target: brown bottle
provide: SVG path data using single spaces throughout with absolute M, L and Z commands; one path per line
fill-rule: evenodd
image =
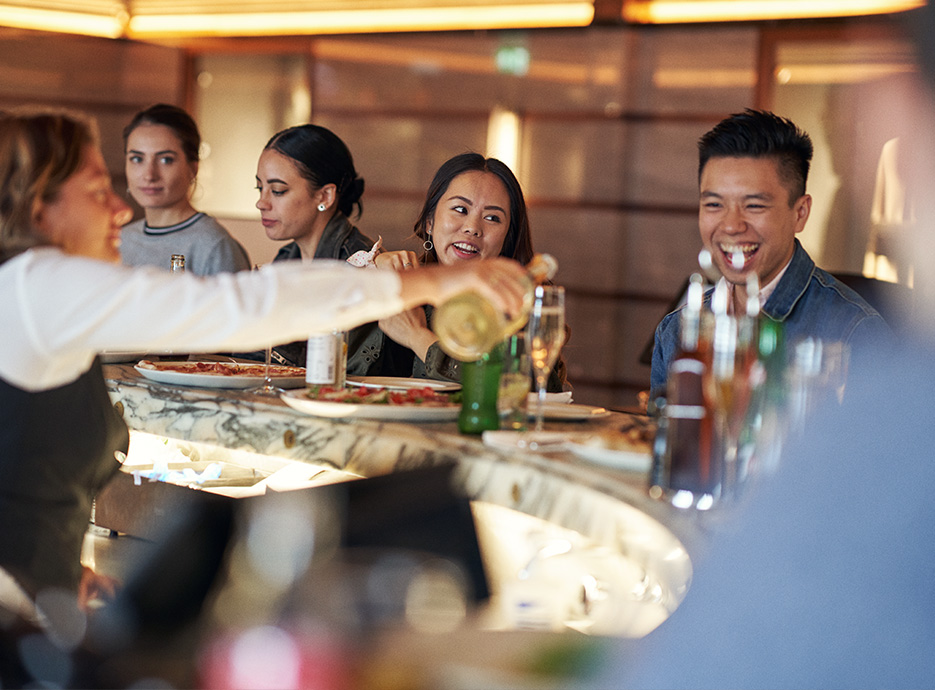
M 706 496 L 716 499 L 721 477 L 717 465 L 712 462 L 711 443 L 712 421 L 705 404 L 704 383 L 710 360 L 706 341 L 702 336 L 703 281 L 700 275 L 694 274 L 690 280 L 686 304 L 681 313 L 680 349 L 670 364 L 666 386 L 667 398 L 665 407 L 666 423 L 666 441 L 661 492 L 672 501 L 685 507 L 692 505 L 699 507 L 699 501 Z

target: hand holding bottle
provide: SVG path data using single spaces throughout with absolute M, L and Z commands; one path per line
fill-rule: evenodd
M 442 349 L 450 355 L 464 361 L 474 361 L 521 328 L 527 320 L 533 301 L 533 291 L 536 285 L 551 278 L 557 268 L 557 262 L 550 255 L 536 255 L 521 275 L 502 275 L 496 270 L 485 271 L 485 283 L 479 288 L 464 291 L 443 302 L 436 312 L 432 324 Z

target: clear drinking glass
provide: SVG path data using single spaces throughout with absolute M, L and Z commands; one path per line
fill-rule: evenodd
M 264 376 L 264 381 L 262 385 L 248 390 L 248 392 L 261 395 L 278 396 L 284 392 L 284 389 L 273 385 L 272 377 L 270 372 L 271 366 L 271 356 L 272 344 L 266 347 L 265 355 Z
M 525 431 L 527 424 L 527 401 L 532 379 L 532 365 L 525 334 L 521 332 L 508 337 L 504 342 L 503 361 L 498 397 L 498 407 L 502 417 L 501 428 L 516 431 Z
M 541 432 L 543 428 L 544 409 L 549 375 L 559 355 L 565 339 L 565 313 L 564 288 L 557 286 L 540 285 L 535 288 L 533 304 L 525 332 L 526 340 L 531 359 L 537 392 L 535 412 L 535 432 Z
M 272 344 L 267 346 L 265 353 L 264 378 L 263 384 L 257 387 L 249 389 L 247 392 L 261 395 L 276 396 L 276 397 L 285 392 L 282 388 L 273 385 L 271 374 L 271 358 Z M 260 265 L 255 265 L 253 270 L 260 270 Z

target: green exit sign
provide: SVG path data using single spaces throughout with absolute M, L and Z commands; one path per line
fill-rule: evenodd
M 512 74 L 518 76 L 523 76 L 528 72 L 530 61 L 530 57 L 528 49 L 522 46 L 506 46 L 498 48 L 495 59 L 498 72 L 506 74 Z

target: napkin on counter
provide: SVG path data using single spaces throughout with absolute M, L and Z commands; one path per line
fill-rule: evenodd
M 572 391 L 564 391 L 557 393 L 546 393 L 546 397 L 545 399 L 546 403 L 572 403 Z M 537 400 L 537 394 L 530 392 L 527 400 L 528 404 L 534 404 Z

